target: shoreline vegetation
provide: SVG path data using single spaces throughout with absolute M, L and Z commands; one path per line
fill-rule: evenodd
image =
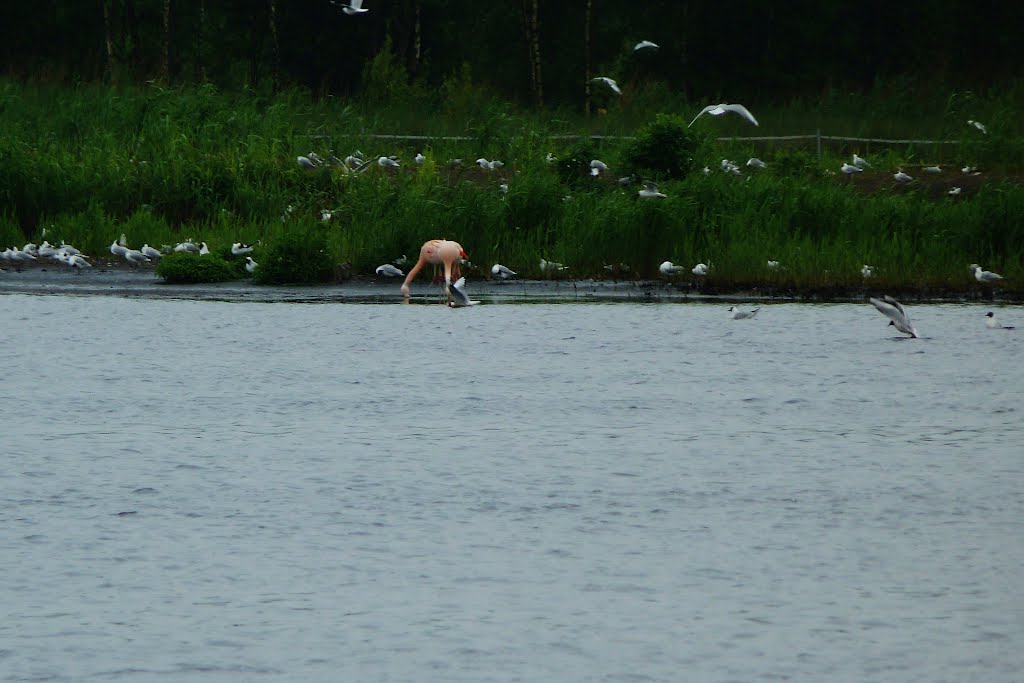
M 714 293 L 771 291 L 793 296 L 862 291 L 1023 300 L 1024 296 L 1024 137 L 1018 129 L 1019 84 L 992 98 L 952 95 L 916 129 L 911 113 L 894 129 L 885 102 L 861 98 L 851 116 L 840 106 L 813 105 L 751 108 L 762 124 L 756 129 L 735 117 L 703 117 L 690 128 L 686 126 L 702 105 L 677 103 L 668 115 L 656 108 L 584 118 L 559 112 L 524 112 L 457 82 L 446 84 L 443 106 L 427 108 L 328 98 L 314 101 L 303 91 L 223 93 L 210 86 L 115 88 L 96 86 L 59 87 L 0 80 L 0 248 L 64 241 L 95 257 L 109 257 L 109 245 L 123 233 L 130 247 L 173 245 L 189 238 L 207 242 L 213 255 L 229 253 L 232 242 L 261 243 L 252 256 L 259 262 L 284 245 L 296 255 L 309 243 L 332 267 L 314 268 L 318 281 L 371 277 L 378 265 L 416 256 L 425 240 L 442 237 L 459 241 L 469 254 L 468 279 L 490 278 L 490 265 L 501 262 L 525 278 L 550 279 L 540 268 L 541 258 L 569 266 L 558 279 L 664 281 L 658 265 L 667 260 L 684 267 L 672 280 L 690 283 L 695 264 L 710 264 L 708 274 L 689 286 Z M 950 138 L 959 144 L 883 147 L 863 143 L 831 144 L 821 151 L 783 142 L 719 142 L 717 136 L 805 134 L 811 124 L 834 134 Z M 974 262 L 1005 277 L 993 287 L 976 282 L 968 267 Z M 839 168 L 856 152 L 871 163 L 863 172 L 847 176 Z M 359 174 L 339 161 L 358 151 L 370 164 Z M 639 198 L 644 180 L 656 181 L 663 198 Z M 430 140 L 378 139 L 369 132 L 426 135 Z M 330 161 L 306 170 L 296 160 L 311 153 Z M 610 170 L 592 176 L 591 159 L 601 159 Z M 379 166 L 378 157 L 398 156 L 399 167 Z M 892 177 L 900 168 L 915 179 L 903 185 Z M 483 169 L 475 161 L 501 159 L 502 167 Z M 967 118 L 986 121 L 987 133 L 966 124 Z M 723 171 L 722 159 L 735 161 L 740 174 Z M 750 156 L 764 160 L 765 169 L 745 166 Z M 636 139 L 591 139 L 593 134 L 631 136 Z M 465 135 L 469 140 L 440 140 L 443 135 Z

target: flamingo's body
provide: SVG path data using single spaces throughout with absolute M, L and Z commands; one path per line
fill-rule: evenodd
M 418 261 L 409 271 L 401 288 L 403 295 L 408 296 L 410 292 L 409 285 L 425 264 L 429 263 L 435 265 L 444 265 L 444 271 L 445 283 L 449 285 L 453 282 L 453 275 L 456 280 L 461 276 L 459 265 L 462 259 L 468 258 L 459 242 L 440 239 L 426 241 L 422 247 Z

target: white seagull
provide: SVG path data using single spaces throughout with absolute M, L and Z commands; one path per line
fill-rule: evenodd
M 977 172 L 977 168 L 973 166 L 966 166 L 961 169 L 962 173 L 967 174 L 972 174 Z
M 986 313 L 986 327 L 989 329 L 1004 329 L 1011 330 L 1016 328 L 1012 326 L 1002 326 L 997 320 L 994 313 L 990 311 L 991 312 Z
M 600 172 L 608 170 L 608 166 L 604 162 L 597 159 L 592 159 L 589 165 L 591 169 L 591 176 L 598 176 Z
M 244 255 L 252 252 L 254 248 L 254 245 L 249 245 L 239 242 L 237 243 L 233 243 L 231 247 L 231 253 L 237 256 Z
M 962 190 L 962 188 L 958 186 L 955 186 L 951 189 L 946 193 L 951 196 L 956 196 L 961 194 Z
M 939 165 L 933 165 L 929 166 L 923 167 L 923 172 L 930 173 L 941 173 L 941 169 Z
M 1004 279 L 1003 276 L 993 272 L 984 270 L 977 264 L 971 264 L 970 268 L 977 281 L 984 283 L 996 282 Z
M 307 170 L 314 170 L 317 166 L 314 162 L 307 157 L 301 155 L 297 157 L 297 161 L 300 166 L 301 167 Z
M 606 77 L 598 77 L 590 79 L 595 82 L 599 81 L 604 83 L 610 88 L 617 94 L 621 95 L 621 90 L 616 81 L 610 78 Z
M 110 253 L 116 256 L 124 257 L 127 251 L 128 251 L 126 247 L 120 244 L 115 240 L 110 246 Z
M 654 49 L 658 49 L 659 45 L 651 41 L 647 40 L 643 40 L 634 45 L 633 52 L 648 48 Z
M 199 253 L 199 247 L 189 240 L 176 244 L 174 248 L 174 252 L 182 252 Z
M 246 256 L 246 261 L 245 270 L 250 274 L 254 273 L 259 264 L 250 256 Z
M 659 191 L 657 185 L 651 181 L 643 181 L 644 188 L 638 191 L 638 196 L 642 198 L 665 198 L 668 196 Z
M 691 269 L 692 274 L 696 276 L 706 276 L 710 267 L 706 264 L 702 263 L 699 263 Z
M 683 271 L 685 267 L 674 264 L 670 261 L 663 261 L 659 267 L 659 271 L 662 275 L 671 276 L 679 273 Z
M 208 255 L 211 253 L 206 242 L 202 241 L 198 253 L 201 255 Z
M 779 266 L 779 261 L 775 260 L 768 260 L 767 263 L 767 267 L 770 269 L 777 269 Z
M 757 158 L 752 157 L 746 162 L 746 166 L 750 167 L 759 168 L 766 168 L 766 163 L 761 160 Z
M 731 104 L 721 103 L 714 105 L 708 105 L 691 121 L 690 126 L 705 113 L 715 116 L 719 116 L 729 112 L 736 113 L 757 127 L 758 122 L 748 109 L 741 104 Z
M 733 315 L 731 317 L 733 320 L 750 319 L 755 317 L 760 308 L 755 308 L 749 311 L 742 311 L 733 306 L 727 310 Z
M 162 256 L 161 252 L 155 248 L 151 247 L 146 242 L 139 251 L 144 255 L 151 259 L 156 258 L 161 258 Z
M 378 266 L 375 271 L 377 275 L 385 277 L 402 277 L 406 274 L 401 269 L 389 263 Z
M 987 130 L 986 126 L 977 121 L 973 120 L 967 120 L 967 124 L 972 126 L 983 133 L 983 134 L 987 134 Z
M 65 256 L 65 262 L 70 267 L 75 269 L 80 274 L 82 268 L 91 268 L 93 265 L 79 254 L 71 254 L 61 251 Z
M 882 300 L 871 297 L 869 301 L 875 306 L 877 310 L 890 319 L 890 325 L 895 326 L 898 331 L 911 335 L 912 338 L 919 338 L 919 334 L 915 327 L 911 324 L 907 315 L 902 305 L 896 300 L 888 295 L 885 295 Z
M 840 170 L 845 174 L 850 175 L 863 172 L 863 168 L 857 165 L 855 165 L 844 162 L 842 165 Z
M 416 164 L 418 165 L 422 165 L 425 160 L 425 156 L 423 154 L 418 152 L 414 158 Z
M 495 263 L 492 267 L 491 272 L 493 276 L 501 280 L 511 279 L 517 276 L 517 273 L 508 268 L 503 265 Z
M 124 257 L 128 262 L 136 267 L 146 262 L 150 262 L 149 258 L 139 250 L 127 250 L 124 255 Z
M 861 268 L 861 274 L 864 279 L 867 279 L 873 277 L 873 268 L 875 267 L 865 264 Z
M 910 182 L 913 178 L 908 174 L 907 174 L 900 169 L 894 174 L 894 178 L 897 182 L 904 183 Z
M 386 156 L 380 156 L 377 162 L 380 167 L 399 167 L 400 165 L 399 161 L 395 158 L 390 157 Z
M 855 152 L 852 157 L 852 163 L 856 166 L 862 168 L 871 166 L 865 159 L 861 157 Z
M 556 272 L 566 270 L 566 266 L 560 263 L 547 261 L 545 259 L 541 258 L 539 266 L 542 272 Z
M 344 13 L 351 16 L 352 15 L 362 14 L 368 12 L 368 9 L 362 8 L 363 0 L 349 0 L 349 4 L 345 5 L 332 0 L 332 4 L 340 7 Z
M 460 277 L 456 282 L 446 287 L 451 298 L 447 304 L 453 308 L 466 307 L 479 304 L 479 301 L 470 300 L 468 295 L 464 292 L 465 281 L 465 277 Z

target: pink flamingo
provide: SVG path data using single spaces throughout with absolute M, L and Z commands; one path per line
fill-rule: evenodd
M 460 275 L 459 262 L 467 256 L 461 245 L 454 241 L 436 239 L 425 242 L 421 249 L 418 261 L 409 271 L 401 288 L 403 296 L 410 296 L 409 284 L 426 263 L 430 263 L 436 266 L 443 263 L 444 269 L 445 282 L 450 285 L 454 279 L 458 279 Z

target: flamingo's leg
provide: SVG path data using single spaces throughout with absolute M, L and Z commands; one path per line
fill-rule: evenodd
M 427 262 L 425 258 L 421 256 L 417 262 L 407 275 L 401 289 L 403 295 L 409 296 L 410 292 L 409 285 L 414 279 L 415 277 Z

